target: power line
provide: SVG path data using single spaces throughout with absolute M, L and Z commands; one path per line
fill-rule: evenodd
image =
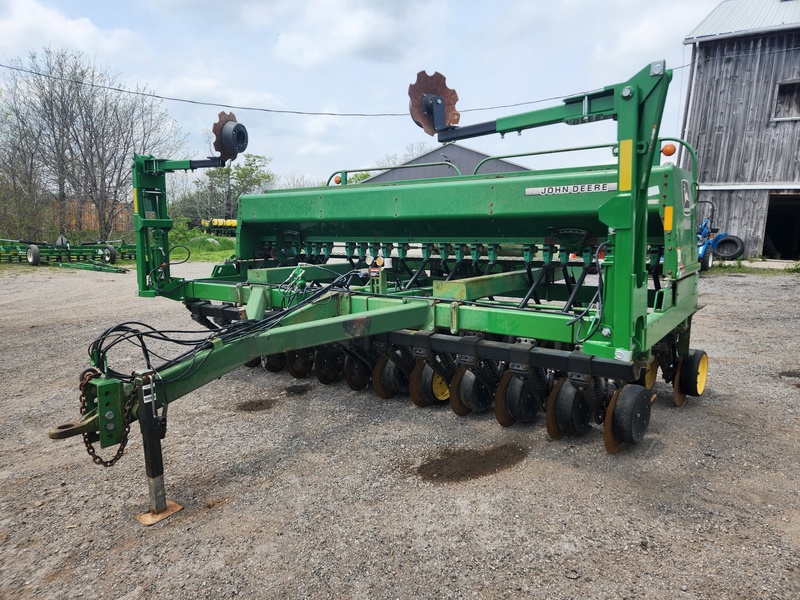
M 165 96 L 157 94 L 88 82 L 80 80 L 60 77 L 23 68 L 0 64 L 1 68 L 37 76 L 57 81 L 64 82 L 121 93 L 168 101 L 197 105 L 218 107 L 239 110 L 284 114 L 290 114 L 312 116 L 372 117 L 383 117 L 408 116 L 407 113 L 345 113 L 306 111 L 239 106 L 216 102 L 211 102 L 175 97 Z
M 4 64 L 0 64 L 0 68 L 45 78 L 57 81 L 71 83 L 83 86 L 166 101 L 203 106 L 208 106 L 233 110 L 261 112 L 275 114 L 286 114 L 308 116 L 355 117 L 381 118 L 386 117 L 408 117 L 408 113 L 394 113 L 390 112 L 376 113 L 351 112 L 307 111 L 235 105 L 218 102 L 213 102 L 161 95 L 142 91 L 101 84 L 74 79 L 60 77 L 23 68 Z M 567 96 L 554 96 L 536 100 L 500 105 L 467 109 L 462 109 L 458 112 L 466 113 L 518 107 L 552 101 L 559 100 Z M 691 65 L 685 64 L 672 70 L 682 69 Z M 569 96 L 573 96 L 581 94 L 571 94 Z

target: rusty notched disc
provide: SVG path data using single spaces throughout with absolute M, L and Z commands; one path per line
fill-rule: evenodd
M 212 132 L 214 136 L 213 148 L 220 153 L 220 159 L 224 163 L 231 159 L 236 159 L 237 153 L 232 153 L 224 147 L 222 136 L 224 126 L 228 121 L 237 122 L 236 117 L 232 112 L 226 113 L 223 111 L 219 113 L 219 119 L 212 127 Z
M 460 120 L 460 114 L 455 108 L 458 98 L 456 91 L 446 86 L 446 77 L 437 71 L 432 75 L 428 75 L 426 71 L 420 71 L 415 82 L 409 85 L 409 111 L 414 122 L 430 135 L 435 135 L 435 131 L 432 114 L 426 113 L 423 98 L 427 94 L 438 96 L 444 99 L 445 107 L 445 120 L 448 127 L 457 125 Z

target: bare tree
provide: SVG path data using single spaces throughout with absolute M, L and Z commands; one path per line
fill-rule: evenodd
M 325 180 L 316 179 L 304 173 L 297 171 L 289 173 L 288 175 L 281 175 L 276 178 L 275 189 L 293 189 L 314 187 L 325 186 Z
M 22 135 L 29 130 L 9 113 L 0 122 L 0 145 L 4 150 L 4 160 L 0 161 L 0 237 L 28 240 L 43 240 L 50 224 L 50 196 L 46 191 L 40 176 L 41 171 L 39 147 L 41 135 L 29 140 Z
M 407 144 L 402 155 L 395 153 L 387 153 L 376 162 L 376 166 L 381 167 L 392 167 L 404 164 L 424 154 L 433 150 L 435 147 L 423 141 L 412 142 Z
M 38 135 L 42 142 L 39 150 L 43 177 L 57 202 L 59 223 L 65 228 L 65 205 L 68 197 L 91 201 L 96 212 L 99 238 L 106 239 L 111 234 L 117 213 L 128 208 L 130 200 L 132 156 L 134 152 L 170 156 L 176 154 L 184 144 L 185 138 L 174 121 L 160 108 L 161 102 L 143 89 L 127 90 L 116 76 L 90 62 L 83 54 L 47 48 L 41 54 L 31 53 L 27 62 L 12 61 L 16 69 L 7 79 L 5 105 L 12 107 L 18 122 L 28 124 L 29 136 Z

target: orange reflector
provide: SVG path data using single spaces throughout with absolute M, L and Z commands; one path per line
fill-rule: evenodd
M 619 191 L 630 191 L 632 187 L 633 155 L 633 139 L 627 139 L 619 141 Z
M 676 151 L 676 147 L 674 144 L 668 143 L 668 144 L 664 145 L 661 151 L 664 156 L 672 156 L 674 155 Z
M 665 206 L 664 209 L 664 219 L 663 217 L 664 225 L 664 230 L 667 232 L 671 232 L 673 228 L 673 206 Z
M 338 185 L 340 184 L 342 180 L 341 176 L 337 175 L 336 177 L 335 175 L 334 182 L 337 186 Z

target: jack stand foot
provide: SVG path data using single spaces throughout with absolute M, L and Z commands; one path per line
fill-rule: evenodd
M 166 500 L 166 507 L 158 512 L 152 510 L 135 516 L 135 518 L 145 526 L 150 526 L 161 521 L 183 509 L 183 506 L 170 500 Z
M 158 415 L 156 408 L 156 397 L 155 374 L 151 372 L 143 373 L 136 372 L 136 376 L 141 382 L 138 389 L 138 418 L 142 435 L 149 492 L 150 504 L 150 511 L 136 516 L 137 520 L 147 526 L 154 524 L 181 510 L 182 506 L 166 499 L 161 439 L 165 433 L 166 421 L 166 405 L 162 415 Z

